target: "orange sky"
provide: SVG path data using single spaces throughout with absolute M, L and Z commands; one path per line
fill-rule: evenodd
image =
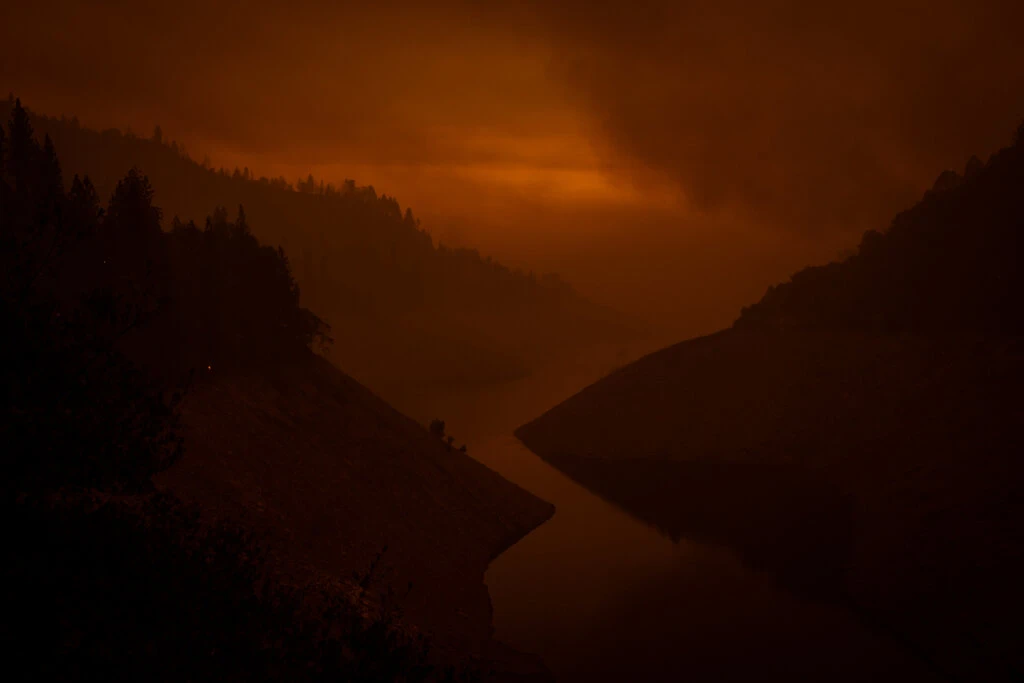
M 183 141 L 194 157 L 293 179 L 310 172 L 336 182 L 350 176 L 411 205 L 438 239 L 477 247 L 514 265 L 558 271 L 597 299 L 669 321 L 684 334 L 728 323 L 740 307 L 799 264 L 831 258 L 869 227 L 883 227 L 946 167 L 961 167 L 973 151 L 985 156 L 1007 141 L 1024 112 L 1024 53 L 1018 45 L 1024 14 L 1019 2 L 859 2 L 691 2 L 443 3 L 209 2 L 4 3 L 0 11 L 0 84 L 43 113 L 77 115 L 88 125 L 130 127 L 142 134 L 159 122 L 167 136 Z

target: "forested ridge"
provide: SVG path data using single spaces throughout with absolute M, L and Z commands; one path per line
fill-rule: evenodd
M 1020 307 L 1024 286 L 1024 273 L 1020 261 L 1024 239 L 1024 205 L 1021 201 L 1021 168 L 1024 164 L 1024 123 L 1015 135 L 1015 143 L 993 154 L 986 163 L 972 156 L 961 173 L 951 170 L 943 171 L 921 201 L 896 216 L 886 231 L 870 230 L 863 237 L 856 252 L 844 260 L 800 270 L 787 282 L 771 287 L 760 301 L 744 309 L 735 326 L 740 327 L 810 328 L 855 331 L 872 334 L 944 336 L 1020 334 L 1022 323 Z
M 157 129 L 152 136 L 140 137 L 114 129 L 96 131 L 80 126 L 78 120 L 31 115 L 32 124 L 58 146 L 65 169 L 90 175 L 101 197 L 112 191 L 126 168 L 141 167 L 159 190 L 166 230 L 173 219 L 200 221 L 218 206 L 245 206 L 253 234 L 266 243 L 282 246 L 291 258 L 296 280 L 302 287 L 303 305 L 315 310 L 334 330 L 334 362 L 370 383 L 450 383 L 487 382 L 521 376 L 538 363 L 579 346 L 630 334 L 624 318 L 583 298 L 555 274 L 541 276 L 512 270 L 472 249 L 454 249 L 435 243 L 409 208 L 403 210 L 396 199 L 349 180 L 336 187 L 310 176 L 293 183 L 283 178 L 256 177 L 249 169 L 216 169 L 195 160 Z

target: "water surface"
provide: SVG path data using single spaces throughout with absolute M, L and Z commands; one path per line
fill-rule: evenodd
M 812 603 L 787 593 L 767 576 L 745 568 L 730 551 L 686 541 L 675 542 L 593 494 L 535 456 L 511 435 L 514 429 L 598 377 L 601 366 L 582 364 L 482 392 L 431 393 L 402 407 L 420 420 L 442 416 L 458 443 L 466 442 L 471 455 L 517 484 L 556 505 L 556 515 L 494 561 L 485 578 L 493 602 L 496 637 L 514 647 L 541 655 L 559 681 L 797 680 L 801 681 L 932 680 L 924 668 L 896 646 L 877 637 L 838 607 Z

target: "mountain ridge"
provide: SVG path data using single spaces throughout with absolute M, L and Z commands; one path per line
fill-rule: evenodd
M 294 185 L 283 179 L 254 178 L 250 173 L 218 171 L 195 162 L 175 144 L 161 138 L 141 138 L 112 129 L 97 131 L 80 126 L 76 119 L 56 118 L 30 113 L 35 129 L 52 138 L 68 174 L 89 175 L 101 196 L 107 196 L 126 169 L 136 165 L 152 179 L 167 230 L 172 218 L 201 220 L 219 207 L 245 206 L 253 232 L 262 242 L 282 246 L 290 256 L 305 307 L 315 310 L 337 331 L 332 356 L 343 369 L 372 386 L 394 385 L 396 376 L 406 385 L 453 385 L 496 382 L 522 377 L 543 360 L 590 343 L 592 339 L 629 336 L 638 323 L 586 299 L 555 274 L 539 276 L 511 270 L 471 249 L 453 249 L 434 242 L 408 208 L 403 212 L 396 199 L 348 181 L 337 189 L 309 178 Z M 14 104 L 0 102 L 0 116 Z

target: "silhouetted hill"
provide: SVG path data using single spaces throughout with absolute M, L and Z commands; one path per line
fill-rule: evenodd
M 243 207 L 232 222 L 221 208 L 200 227 L 177 222 L 165 232 L 149 178 L 133 167 L 116 184 L 104 209 L 90 179 L 74 176 L 67 188 L 52 138 L 37 139 L 26 111 L 17 104 L 0 136 L 0 381 L 0 520 L 11 558 L 3 564 L 1 639 L 11 647 L 8 670 L 44 680 L 269 680 L 442 681 L 464 673 L 544 675 L 542 664 L 493 642 L 483 573 L 490 559 L 553 513 L 551 507 L 431 435 L 314 353 L 313 346 L 330 344 L 326 325 L 300 302 L 285 252 L 261 244 L 249 230 Z
M 845 604 L 875 630 L 894 639 L 955 680 L 1008 680 L 1022 675 L 1020 612 L 1024 604 L 1018 578 L 1024 570 L 1024 511 L 1018 493 L 1024 483 L 1021 382 L 1024 378 L 1024 342 L 1021 338 L 1021 232 L 1024 228 L 1024 140 L 981 163 L 972 160 L 964 176 L 947 172 L 917 206 L 899 215 L 886 233 L 868 232 L 857 254 L 841 263 L 803 270 L 744 312 L 732 328 L 653 353 L 597 382 L 516 431 L 527 446 L 592 489 L 674 536 L 730 545 L 751 564 L 767 569 L 796 591 Z
M 803 270 L 793 275 L 790 281 L 771 288 L 761 300 L 743 311 L 735 327 L 760 327 L 852 330 L 881 335 L 978 336 L 1021 333 L 1022 319 L 1019 309 L 1024 287 L 1024 273 L 1019 264 L 1024 237 L 1021 230 L 1024 214 L 1020 199 L 1022 142 L 994 154 L 986 164 L 972 156 L 962 176 L 954 171 L 944 171 L 918 204 L 896 216 L 887 232 L 867 231 L 856 253 L 845 260 Z
M 189 158 L 176 144 L 154 138 L 141 138 L 112 129 L 99 132 L 81 127 L 76 120 L 32 115 L 32 122 L 40 135 L 51 135 L 67 174 L 88 174 L 101 197 L 108 196 L 127 168 L 140 167 L 158 189 L 167 230 L 173 217 L 200 222 L 219 206 L 245 206 L 253 233 L 263 244 L 281 245 L 291 258 L 303 305 L 317 312 L 335 330 L 332 357 L 339 366 L 374 387 L 421 384 L 478 384 L 524 376 L 536 362 L 596 341 L 626 334 L 623 318 L 589 302 L 554 274 L 541 277 L 510 270 L 473 250 L 435 245 L 408 208 L 403 212 L 395 199 L 349 181 L 337 188 L 309 179 L 293 184 L 283 179 L 254 178 L 247 169 L 231 172 L 209 168 Z M 10 103 L 0 102 L 0 115 L 6 120 Z

